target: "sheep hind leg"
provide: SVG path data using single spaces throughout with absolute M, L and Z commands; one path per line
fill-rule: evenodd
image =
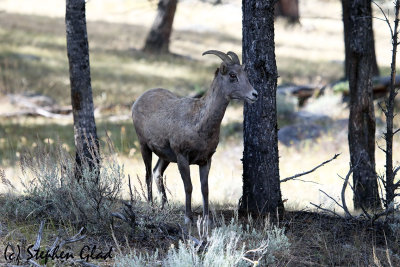
M 141 152 L 143 160 L 145 165 L 146 173 L 146 184 L 148 192 L 148 200 L 151 204 L 153 202 L 152 195 L 152 173 L 151 169 L 152 161 L 152 152 L 149 147 L 145 144 L 141 144 Z
M 159 158 L 154 169 L 153 170 L 153 177 L 156 183 L 158 191 L 162 194 L 162 208 L 164 208 L 164 206 L 167 202 L 167 197 L 165 188 L 164 183 L 163 175 L 170 162 L 164 160 L 160 158 Z

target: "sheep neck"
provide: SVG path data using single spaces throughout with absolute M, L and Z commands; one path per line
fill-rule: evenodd
M 209 136 L 219 135 L 220 127 L 223 118 L 227 107 L 229 103 L 229 98 L 224 94 L 222 89 L 217 79 L 215 79 L 211 87 L 206 94 L 201 100 L 203 104 L 199 125 L 199 130 Z

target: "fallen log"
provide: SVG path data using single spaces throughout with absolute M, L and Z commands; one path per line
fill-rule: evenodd
M 71 118 L 70 114 L 72 113 L 72 108 L 68 107 L 59 108 L 61 107 L 47 109 L 36 107 L 37 108 L 33 108 L 12 112 L 2 113 L 1 112 L 0 117 L 7 118 L 14 118 L 27 116 L 32 117 L 37 117 L 42 116 L 42 117 L 58 119 Z

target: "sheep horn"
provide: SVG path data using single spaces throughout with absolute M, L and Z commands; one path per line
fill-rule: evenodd
M 222 59 L 223 62 L 229 65 L 235 64 L 234 63 L 230 57 L 224 53 L 220 51 L 214 50 L 209 50 L 207 51 L 202 54 L 203 56 L 207 54 L 213 54 L 217 56 Z
M 236 64 L 240 65 L 240 61 L 238 56 L 234 52 L 230 51 L 226 54 L 230 56 L 231 56 L 233 63 Z

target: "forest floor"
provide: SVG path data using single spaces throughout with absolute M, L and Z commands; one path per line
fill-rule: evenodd
M 155 14 L 156 1 L 120 1 L 103 0 L 87 2 L 88 29 L 93 93 L 98 132 L 104 148 L 111 138 L 119 164 L 124 166 L 125 178 L 129 174 L 133 179 L 134 186 L 140 187 L 139 179 L 144 180 L 144 166 L 140 156 L 137 139 L 130 120 L 130 107 L 136 98 L 147 89 L 161 86 L 183 96 L 193 95 L 207 89 L 219 62 L 217 58 L 201 56 L 202 52 L 211 49 L 241 53 L 241 1 L 228 1 L 216 6 L 200 1 L 185 0 L 179 3 L 171 43 L 171 54 L 159 56 L 143 53 L 141 48 Z M 342 96 L 328 90 L 323 97 L 312 97 L 301 109 L 293 97 L 278 98 L 279 128 L 302 124 L 295 116 L 304 111 L 317 116 L 311 127 L 304 123 L 306 131 L 316 131 L 311 138 L 301 132 L 294 141 L 287 144 L 279 143 L 281 178 L 308 170 L 339 153 L 339 158 L 304 178 L 312 183 L 293 181 L 282 184 L 282 195 L 288 212 L 280 223 L 284 228 L 291 244 L 290 255 L 278 255 L 277 265 L 380 265 L 388 265 L 387 252 L 393 265 L 397 261 L 399 232 L 387 241 L 379 229 L 317 214 L 310 202 L 332 209 L 336 208 L 334 202 L 319 191 L 324 190 L 335 199 L 339 199 L 343 181 L 338 176 L 345 176 L 349 168 L 349 156 L 347 144 L 347 103 L 342 101 Z M 1 0 L 0 5 L 0 114 L 21 111 L 27 107 L 11 100 L 13 96 L 41 95 L 51 99 L 53 105 L 68 106 L 70 101 L 69 76 L 66 49 L 63 0 L 43 0 L 40 5 L 32 5 L 30 0 Z M 276 53 L 279 76 L 278 84 L 310 85 L 319 88 L 338 80 L 343 76 L 344 51 L 340 1 L 313 0 L 300 2 L 301 24 L 291 25 L 281 18 L 276 21 Z M 24 191 L 20 160 L 26 151 L 45 145 L 52 147 L 60 146 L 67 152 L 73 152 L 73 128 L 71 115 L 59 119 L 32 117 L 0 118 L 0 169 L 20 194 Z M 222 125 L 221 142 L 213 159 L 209 182 L 211 205 L 229 221 L 241 195 L 242 121 L 242 103 L 234 102 L 229 106 Z M 387 26 L 379 20 L 374 20 L 377 59 L 382 75 L 389 75 L 391 47 Z M 13 225 L 15 221 L 2 218 L 0 222 L 0 236 L 5 242 L 26 235 L 29 242 L 34 241 L 38 223 Z M 166 179 L 169 197 L 178 206 L 176 214 L 183 210 L 184 190 L 175 165 L 167 168 Z M 201 210 L 201 198 L 197 168 L 191 167 L 194 189 L 193 199 L 196 212 Z M 376 107 L 377 125 L 377 146 L 383 144 L 382 136 L 384 124 L 383 114 Z M 376 166 L 379 174 L 384 173 L 384 153 L 376 148 Z M 170 239 L 161 240 L 149 239 L 149 249 L 154 250 L 161 241 L 164 253 L 168 248 Z M 127 199 L 129 192 L 126 178 L 123 182 L 122 196 Z M 400 137 L 396 136 L 394 151 L 400 151 Z M 349 189 L 346 196 L 352 211 L 351 194 Z M 0 184 L 0 192 L 7 193 L 7 186 Z M 400 154 L 395 153 L 395 163 L 400 163 Z M 57 227 L 51 226 L 46 231 L 55 232 Z M 382 3 L 385 10 L 392 4 Z M 396 117 L 395 125 L 400 125 L 399 117 Z M 379 11 L 375 8 L 375 15 L 379 17 Z M 104 239 L 112 243 L 109 235 Z M 139 247 L 140 242 L 130 245 Z

